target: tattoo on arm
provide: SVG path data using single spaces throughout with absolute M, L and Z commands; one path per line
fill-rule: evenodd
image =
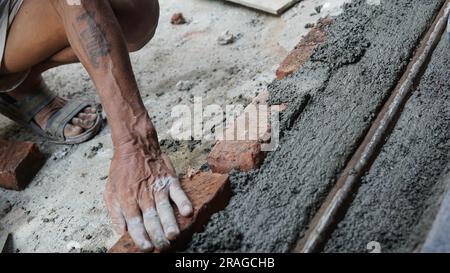
M 109 42 L 105 33 L 101 26 L 95 20 L 95 11 L 86 11 L 76 18 L 78 22 L 83 22 L 83 21 L 87 23 L 87 28 L 83 30 L 80 34 L 81 39 L 84 43 L 84 47 L 94 68 L 99 68 L 99 58 L 104 57 L 110 54 L 111 50 L 111 43 Z

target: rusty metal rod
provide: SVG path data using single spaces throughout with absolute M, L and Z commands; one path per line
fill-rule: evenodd
M 390 97 L 381 110 L 367 134 L 365 138 L 347 165 L 335 186 L 312 221 L 309 229 L 301 240 L 298 241 L 292 252 L 305 253 L 319 252 L 330 235 L 340 215 L 344 212 L 346 207 L 350 201 L 352 196 L 357 190 L 361 176 L 370 166 L 378 152 L 388 131 L 395 123 L 404 105 L 412 91 L 414 86 L 420 79 L 425 69 L 432 54 L 444 32 L 447 25 L 449 15 L 450 7 L 449 1 L 447 0 L 444 4 L 434 22 L 428 31 L 402 77 Z

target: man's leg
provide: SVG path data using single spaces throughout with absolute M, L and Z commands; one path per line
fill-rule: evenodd
M 14 20 L 10 28 L 6 44 L 2 67 L 0 72 L 3 74 L 21 72 L 25 71 L 32 67 L 39 65 L 47 68 L 56 65 L 78 62 L 78 58 L 70 46 L 66 32 L 57 12 L 51 5 L 51 1 L 45 0 L 25 0 Z M 129 51 L 134 51 L 138 50 L 146 44 L 152 37 L 156 28 L 159 16 L 159 9 L 158 2 L 154 0 L 109 0 L 115 16 L 118 20 L 125 37 Z M 49 62 L 54 64 L 42 65 Z
M 70 63 L 78 62 L 78 58 L 70 46 L 65 30 L 57 12 L 48 0 L 25 0 L 11 26 L 7 39 L 4 57 L 0 72 L 2 74 L 22 72 L 31 69 L 31 74 L 25 82 L 9 95 L 19 100 L 33 92 L 40 83 L 42 72 L 53 67 Z M 157 2 L 150 0 L 134 0 L 128 1 L 110 0 L 111 5 L 124 33 L 129 51 L 136 51 L 145 45 L 152 37 L 156 28 L 159 14 Z M 84 129 L 90 128 L 96 119 L 95 110 L 88 108 L 71 122 L 66 128 L 65 132 L 66 136 L 75 136 L 82 133 Z M 44 128 L 49 117 L 64 105 L 64 100 L 58 98 L 36 116 L 35 121 Z
M 180 234 L 170 200 L 174 202 L 183 216 L 189 216 L 193 211 L 192 205 L 181 187 L 169 158 L 161 152 L 156 131 L 144 106 L 131 66 L 128 50 L 142 46 L 145 42 L 139 41 L 138 36 L 123 30 L 120 21 L 133 22 L 146 26 L 151 25 L 156 26 L 157 14 L 153 19 L 151 14 L 157 13 L 159 3 L 155 0 L 114 1 L 100 0 L 81 0 L 81 5 L 70 5 L 64 0 L 50 0 L 51 5 L 58 16 L 46 9 L 42 9 L 40 19 L 43 13 L 51 17 L 45 25 L 44 32 L 54 32 L 55 37 L 47 37 L 47 40 L 34 33 L 28 33 L 36 42 L 38 46 L 45 46 L 48 42 L 53 46 L 49 48 L 29 48 L 34 54 L 30 60 L 15 61 L 11 59 L 5 59 L 5 71 L 12 72 L 22 71 L 31 65 L 41 64 L 47 60 L 58 61 L 55 56 L 70 56 L 72 51 L 85 68 L 93 81 L 100 98 L 111 128 L 111 134 L 114 150 L 105 196 L 107 206 L 117 230 L 122 233 L 127 230 L 136 243 L 144 250 L 150 250 L 155 246 L 161 250 L 169 246 L 169 240 Z M 144 23 L 134 17 L 134 21 L 127 21 L 127 16 L 115 14 L 114 3 L 140 9 L 145 15 Z M 30 16 L 34 9 L 23 9 L 21 13 Z M 18 50 L 24 54 L 28 46 L 20 44 Z M 146 38 L 151 37 L 154 27 L 149 30 Z M 47 0 L 38 2 L 46 5 Z M 71 51 L 63 51 L 70 46 Z M 25 0 L 32 3 L 37 0 Z M 147 9 L 140 6 L 149 5 Z M 22 58 L 17 53 L 16 58 Z

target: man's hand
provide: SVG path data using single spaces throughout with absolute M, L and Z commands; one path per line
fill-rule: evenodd
M 182 189 L 170 160 L 160 151 L 155 131 L 141 97 L 129 57 L 128 46 L 123 32 L 109 0 L 97 1 L 81 0 L 79 5 L 69 5 L 75 1 L 51 0 L 52 5 L 58 14 L 66 32 L 70 48 L 86 69 L 94 83 L 107 116 L 115 151 L 110 170 L 109 180 L 105 192 L 106 203 L 116 228 L 122 235 L 126 230 L 141 249 L 149 251 L 155 247 L 162 250 L 168 247 L 169 241 L 179 235 L 179 229 L 171 206 L 170 199 L 175 203 L 183 216 L 189 216 L 193 211 L 192 206 Z M 151 1 L 153 12 L 150 16 L 156 25 L 159 9 L 157 1 Z
M 155 247 L 161 250 L 169 248 L 169 240 L 175 239 L 180 233 L 170 201 L 170 199 L 174 202 L 183 216 L 189 216 L 194 212 L 191 204 L 181 187 L 174 168 L 168 157 L 160 152 L 154 154 L 146 149 L 129 147 L 120 147 L 115 149 L 115 154 L 112 161 L 109 178 L 104 196 L 115 228 L 121 235 L 128 230 L 135 243 L 144 251 L 151 251 Z

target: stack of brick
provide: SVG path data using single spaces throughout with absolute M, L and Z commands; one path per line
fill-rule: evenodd
M 211 170 L 216 173 L 228 174 L 234 169 L 242 171 L 250 171 L 256 169 L 261 165 L 265 158 L 265 152 L 262 148 L 262 144 L 270 142 L 271 138 L 271 128 L 269 120 L 269 116 L 272 111 L 281 111 L 285 109 L 285 106 L 274 106 L 268 107 L 268 92 L 265 91 L 260 93 L 244 111 L 243 114 L 236 118 L 229 128 L 226 129 L 224 135 L 226 140 L 221 140 L 217 142 L 211 151 L 208 157 L 208 164 Z
M 234 169 L 242 171 L 250 171 L 256 169 L 261 165 L 265 158 L 265 153 L 261 148 L 261 143 L 266 143 L 270 141 L 270 126 L 261 127 L 258 121 L 259 115 L 254 115 L 247 118 L 244 114 L 251 111 L 245 110 L 243 115 L 237 118 L 232 126 L 226 130 L 225 139 L 216 143 L 208 157 L 208 164 L 213 172 L 225 174 L 230 172 Z M 325 28 L 330 25 L 334 20 L 327 18 L 322 20 L 314 27 L 309 32 L 290 53 L 281 64 L 276 73 L 277 79 L 280 80 L 292 74 L 307 62 L 319 44 L 325 42 L 326 38 Z M 246 126 L 255 126 L 258 133 L 258 139 L 251 140 L 245 139 L 246 132 L 236 132 L 236 128 L 247 128 Z M 268 92 L 262 92 L 248 107 L 254 107 L 255 105 L 268 104 Z M 268 112 L 276 110 L 282 111 L 286 108 L 286 104 L 279 106 L 271 106 Z M 246 130 L 251 132 L 251 129 Z

